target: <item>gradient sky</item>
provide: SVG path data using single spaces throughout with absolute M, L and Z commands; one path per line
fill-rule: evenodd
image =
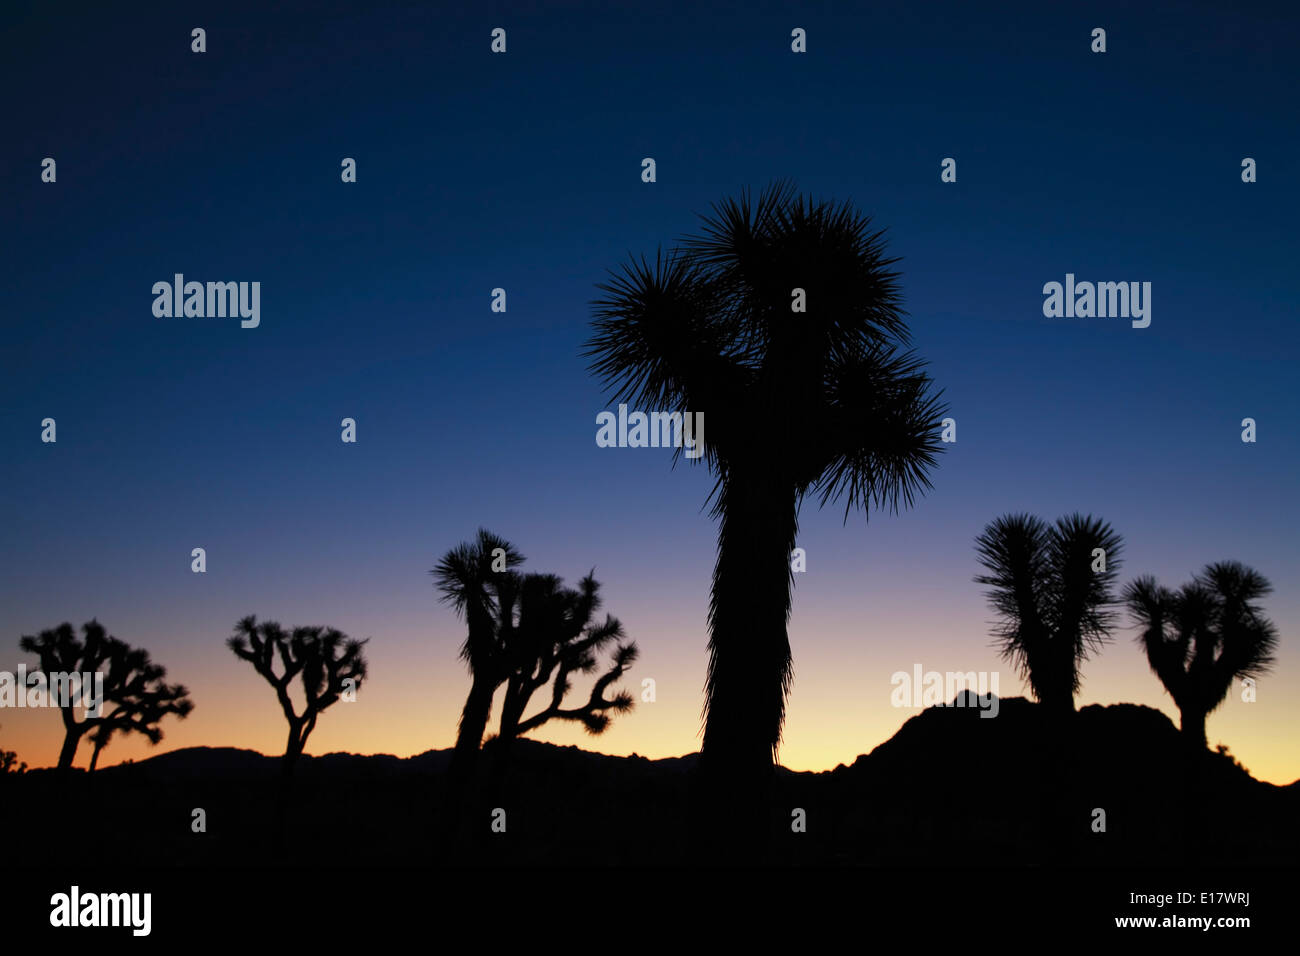
M 1145 572 L 1178 586 L 1209 561 L 1238 558 L 1263 572 L 1277 588 L 1265 606 L 1282 633 L 1280 664 L 1249 705 L 1233 692 L 1207 725 L 1260 778 L 1286 784 L 1300 775 L 1300 556 L 1297 551 L 1296 244 L 1298 8 L 1181 3 L 1175 16 L 1119 3 L 999 5 L 996 14 L 965 3 L 596 5 L 324 4 L 67 9 L 52 3 L 9 4 L 3 26 L 4 200 L 0 670 L 36 663 L 17 649 L 19 636 L 97 616 L 116 636 L 148 649 L 197 702 L 188 721 L 167 720 L 162 749 L 207 743 L 282 752 L 286 729 L 270 688 L 222 645 L 241 615 L 336 627 L 369 643 L 372 676 L 356 701 L 326 711 L 307 749 L 410 754 L 451 745 L 469 679 L 456 654 L 464 628 L 436 598 L 428 569 L 482 524 L 516 543 L 533 569 L 576 579 L 592 567 L 642 655 L 625 686 L 654 677 L 658 694 L 598 740 L 552 723 L 541 737 L 613 753 L 670 756 L 698 749 L 714 524 L 703 508 L 712 481 L 662 449 L 597 449 L 595 417 L 607 402 L 581 356 L 597 282 L 628 255 L 673 244 L 715 200 L 786 175 L 817 196 L 852 200 L 889 231 L 915 338 L 959 425 L 927 497 L 899 517 L 804 506 L 791 633 L 796 673 L 780 759 L 794 769 L 827 769 L 872 749 L 914 713 L 889 704 L 895 670 L 998 670 L 1004 697 L 1026 692 L 993 649 L 971 541 L 988 521 L 1008 511 L 1098 513 L 1126 539 L 1122 581 Z M 261 281 L 261 327 L 244 331 L 236 319 L 154 318 L 152 284 L 180 272 L 197 281 Z M 1041 286 L 1070 272 L 1090 281 L 1151 281 L 1153 321 L 1043 318 Z M 1126 629 L 1086 668 L 1079 704 L 1133 701 L 1178 714 Z M 0 711 L 0 744 L 35 766 L 55 761 L 62 731 L 55 712 Z M 104 763 L 148 755 L 143 738 L 115 739 Z M 941 158 L 957 158 L 958 183 L 940 183 Z M 358 183 L 340 183 L 341 158 L 357 159 Z M 489 32 L 508 30 L 508 53 L 491 55 Z M 191 548 L 207 549 L 207 574 L 190 573 Z M 58 160 L 57 184 L 39 182 L 43 157 Z M 808 30 L 808 54 L 790 52 L 792 28 Z M 192 27 L 206 28 L 208 53 L 190 53 Z M 359 442 L 340 442 L 341 418 L 356 418 Z M 1095 26 L 1108 30 L 1108 53 L 1088 51 Z M 58 420 L 57 445 L 39 441 L 44 417 Z M 1257 159 L 1259 182 L 1241 183 L 1240 161 Z M 508 313 L 488 309 L 496 286 L 508 290 Z M 1258 421 L 1258 443 L 1239 440 L 1245 416 Z M 640 181 L 645 156 L 657 159 L 657 183 Z

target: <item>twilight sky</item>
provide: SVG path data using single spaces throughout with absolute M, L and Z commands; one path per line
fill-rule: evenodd
M 116 636 L 150 650 L 197 703 L 188 721 L 167 720 L 162 749 L 208 743 L 281 752 L 286 729 L 270 688 L 222 645 L 241 615 L 336 627 L 369 643 L 372 676 L 355 702 L 326 711 L 307 749 L 408 754 L 450 745 L 469 679 L 456 654 L 463 626 L 436 598 L 428 569 L 481 524 L 515 542 L 533 569 L 576 579 L 594 566 L 607 603 L 643 651 L 625 686 L 653 677 L 658 693 L 598 740 L 552 723 L 540 737 L 613 753 L 669 756 L 697 750 L 715 525 L 702 509 L 712 480 L 663 449 L 598 449 L 595 418 L 607 400 L 580 357 L 597 283 L 628 255 L 672 245 L 715 200 L 785 175 L 816 196 L 852 200 L 889 231 L 915 339 L 959 426 L 927 497 L 898 517 L 804 506 L 791 633 L 796 675 L 780 759 L 794 769 L 827 769 L 872 749 L 915 712 L 889 705 L 894 670 L 998 670 L 1004 697 L 1026 692 L 992 648 L 972 539 L 1005 511 L 1100 514 L 1126 539 L 1121 581 L 1146 572 L 1175 587 L 1211 560 L 1241 559 L 1274 582 L 1266 607 L 1282 634 L 1280 665 L 1248 705 L 1233 692 L 1207 725 L 1258 777 L 1285 784 L 1300 775 L 1300 590 L 1295 303 L 1300 12 L 1293 6 L 1180 4 L 1177 17 L 1111 3 L 1026 5 L 985 13 L 968 3 L 602 5 L 372 4 L 361 14 L 334 4 L 209 4 L 61 12 L 56 4 L 18 3 L 3 23 L 4 209 L 0 671 L 36 663 L 16 647 L 20 635 L 97 616 Z M 197 281 L 260 281 L 261 326 L 242 330 L 237 318 L 155 318 L 151 286 L 178 273 Z M 1151 327 L 1113 318 L 1044 318 L 1042 286 L 1072 273 L 1080 280 L 1152 282 Z M 1080 704 L 1133 701 L 1178 714 L 1126 630 L 1085 670 Z M 54 762 L 62 732 L 56 713 L 0 710 L 0 744 L 35 766 Z M 143 738 L 117 738 L 103 762 L 148 755 Z M 207 549 L 207 573 L 190 573 L 191 548 Z M 207 29 L 207 53 L 190 53 L 192 27 Z M 342 418 L 357 419 L 358 443 L 340 442 Z M 1090 53 L 1092 28 L 1107 29 L 1107 53 Z M 957 183 L 940 183 L 942 158 L 957 159 Z M 358 182 L 340 182 L 342 158 L 357 159 Z M 490 312 L 492 288 L 507 289 L 508 312 Z M 507 29 L 507 54 L 488 51 L 496 26 Z M 43 418 L 57 419 L 57 444 L 40 442 Z M 1258 183 L 1241 182 L 1242 158 L 1258 161 Z M 790 52 L 793 28 L 807 30 L 808 53 Z M 40 182 L 42 158 L 57 160 L 57 183 Z M 1257 419 L 1258 442 L 1241 442 L 1242 418 Z M 657 183 L 641 182 L 642 158 L 657 160 Z

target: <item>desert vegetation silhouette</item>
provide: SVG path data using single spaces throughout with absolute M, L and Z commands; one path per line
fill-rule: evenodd
M 495 575 L 510 571 L 525 560 L 524 555 L 508 542 L 484 529 L 479 529 L 475 540 L 463 543 L 449 550 L 431 572 L 442 601 L 451 605 L 467 626 L 467 634 L 458 654 L 470 670 L 471 687 L 460 717 L 449 773 L 456 779 L 462 779 L 476 760 L 490 715 L 494 695 L 504 679 L 504 663 L 498 621 L 501 613 L 494 586 Z
M 1206 718 L 1223 702 L 1235 679 L 1258 679 L 1272 668 L 1279 635 L 1274 624 L 1264 616 L 1257 600 L 1272 592 L 1272 586 L 1262 574 L 1236 561 L 1226 561 L 1207 565 L 1191 582 L 1174 591 L 1159 585 L 1152 576 L 1141 576 L 1126 587 L 1123 599 L 1141 631 L 1137 639 L 1145 651 L 1150 666 L 1178 707 L 1182 734 L 1195 747 L 1206 748 Z
M 622 622 L 607 614 L 602 621 L 595 616 L 601 605 L 600 584 L 590 573 L 574 588 L 564 587 L 562 578 L 549 574 L 519 574 L 511 572 L 504 575 L 497 597 L 503 610 L 500 620 L 507 676 L 498 741 L 505 744 L 556 719 L 579 722 L 589 734 L 599 735 L 609 727 L 613 715 L 632 711 L 634 704 L 631 694 L 621 690 L 608 697 L 604 694 L 640 656 L 635 642 L 625 642 Z M 594 675 L 600 667 L 599 654 L 613 644 L 609 667 L 594 682 L 585 703 L 567 709 L 562 705 L 576 675 Z M 549 685 L 551 691 L 544 705 L 529 717 L 523 717 L 534 693 Z
M 336 629 L 317 626 L 296 627 L 287 631 L 274 621 L 259 622 L 251 615 L 239 620 L 226 644 L 239 658 L 248 662 L 273 688 L 289 726 L 288 740 L 281 764 L 283 776 L 290 776 L 321 713 L 344 696 L 355 694 L 367 675 L 367 665 L 363 652 L 366 641 L 351 639 Z M 295 678 L 299 679 L 304 699 L 302 710 L 298 712 L 290 693 Z M 277 660 L 281 672 L 276 674 Z
M 815 201 L 780 181 L 753 198 L 748 191 L 714 205 L 697 232 L 670 252 L 632 259 L 598 287 L 604 295 L 593 303 L 593 334 L 582 352 L 613 398 L 643 408 L 704 414 L 708 435 L 700 458 L 717 478 L 710 500 L 720 527 L 708 618 L 709 637 L 701 762 L 708 774 L 737 781 L 769 778 L 780 742 L 793 670 L 787 629 L 793 583 L 790 566 L 802 500 L 808 494 L 852 508 L 907 508 L 930 484 L 929 474 L 942 447 L 938 435 L 945 410 L 921 360 L 911 351 L 894 258 L 886 258 L 883 234 L 849 202 Z
M 467 635 L 459 653 L 471 672 L 471 686 L 461 717 L 450 771 L 454 780 L 462 780 L 481 748 L 495 694 L 504 685 L 501 719 L 494 745 L 503 758 L 511 741 L 556 719 L 580 722 L 590 734 L 602 734 L 615 714 L 629 712 L 635 703 L 625 690 L 606 697 L 606 692 L 638 658 L 635 642 L 625 642 L 622 623 L 608 614 L 602 621 L 595 616 L 601 606 L 600 585 L 591 573 L 583 578 L 576 589 L 564 587 L 562 578 L 552 574 L 522 573 L 515 570 L 525 559 L 508 541 L 481 528 L 475 540 L 450 549 L 432 571 L 442 598 L 466 621 Z M 595 680 L 587 700 L 577 707 L 564 707 L 575 674 L 592 675 L 599 671 L 599 654 L 614 643 L 609 668 Z M 549 684 L 551 689 L 545 705 L 529 716 L 524 716 L 534 695 Z
M 81 738 L 89 732 L 96 746 L 91 770 L 100 752 L 114 732 L 138 732 L 155 745 L 165 736 L 158 724 L 167 716 L 188 717 L 194 705 L 185 686 L 165 683 L 166 668 L 151 661 L 149 653 L 108 634 L 96 619 L 82 625 L 83 640 L 79 640 L 70 622 L 20 639 L 20 649 L 37 656 L 44 675 L 103 673 L 103 696 L 97 716 L 87 715 L 85 705 L 62 694 L 58 708 L 66 732 L 56 768 L 66 771 L 72 767 Z M 88 697 L 92 688 L 83 688 Z M 76 719 L 79 710 L 84 718 Z
M 995 635 L 1004 658 L 1012 662 L 1050 716 L 1058 718 L 1074 712 L 1074 697 L 1080 687 L 1080 664 L 1101 650 L 1116 622 L 1114 586 L 1120 564 L 1121 538 L 1107 523 L 1096 517 L 1075 514 L 1062 518 L 1051 526 L 1031 514 L 1009 514 L 992 521 L 976 539 L 977 555 L 988 573 L 977 576 L 974 581 L 989 586 L 988 602 L 1000 618 Z
M 11 751 L 0 748 L 0 777 L 10 774 L 19 775 L 26 772 L 27 764 L 18 759 L 18 755 L 15 751 Z
M 88 770 L 91 774 L 96 770 L 101 753 L 115 734 L 141 733 L 154 746 L 162 739 L 162 732 L 157 725 L 168 713 L 180 713 L 179 709 L 171 709 L 173 702 L 165 693 L 146 693 L 125 701 L 114 703 L 105 720 L 89 732 L 89 738 L 92 748 Z M 187 714 L 193 705 L 187 699 L 183 705 Z

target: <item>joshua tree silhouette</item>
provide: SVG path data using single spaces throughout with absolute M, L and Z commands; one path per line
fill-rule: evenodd
M 623 692 L 607 699 L 604 692 L 637 660 L 636 644 L 617 644 L 609 670 L 596 680 L 588 700 L 578 708 L 563 707 L 574 673 L 591 674 L 598 668 L 597 652 L 623 637 L 622 625 L 608 614 L 602 623 L 592 620 L 600 606 L 599 583 L 589 574 L 575 590 L 564 587 L 561 577 L 545 574 L 522 574 L 515 570 L 525 559 L 508 541 L 481 528 L 476 539 L 449 550 L 432 572 L 443 599 L 467 621 L 468 633 L 459 655 L 469 664 L 473 682 L 461 717 L 451 768 L 453 778 L 462 781 L 479 750 L 496 690 L 506 684 L 497 742 L 498 752 L 504 754 L 512 740 L 554 719 L 580 721 L 592 735 L 605 731 L 613 713 L 626 712 L 634 706 L 631 696 Z M 524 713 L 535 692 L 552 684 L 548 706 L 525 719 Z
M 508 541 L 480 528 L 476 539 L 449 550 L 432 571 L 443 602 L 450 604 L 466 621 L 468 633 L 459 653 L 471 672 L 471 688 L 461 715 L 456 743 L 449 772 L 456 778 L 462 777 L 476 759 L 489 718 L 494 694 L 506 677 L 498 624 L 501 612 L 497 597 L 501 577 L 526 560 Z
M 1259 678 L 1273 666 L 1279 636 L 1273 623 L 1264 617 L 1256 601 L 1272 592 L 1271 584 L 1258 572 L 1236 561 L 1210 564 L 1188 584 L 1175 592 L 1158 585 L 1152 576 L 1142 576 L 1128 585 L 1123 598 L 1141 631 L 1138 637 L 1152 669 L 1180 709 L 1182 733 L 1190 742 L 1203 749 L 1206 745 L 1205 719 L 1225 698 L 1235 678 Z
M 975 541 L 980 561 L 990 573 L 975 577 L 977 583 L 990 585 L 989 604 L 1003 618 L 996 633 L 1004 657 L 1015 663 L 1036 697 L 1054 716 L 1074 711 L 1074 696 L 1080 688 L 1080 663 L 1102 648 L 1114 624 L 1112 591 L 1120 564 L 1121 538 L 1104 520 L 1076 514 L 1059 519 L 1054 527 L 1029 514 L 1005 515 L 990 523 Z
M 788 633 L 792 580 L 789 564 L 801 501 L 810 491 L 826 502 L 845 500 L 845 520 L 853 507 L 906 507 L 930 485 L 928 475 L 939 453 L 942 407 L 920 360 L 903 350 L 910 336 L 899 303 L 898 276 L 885 256 L 882 235 L 849 203 L 816 202 L 797 196 L 791 185 L 778 182 L 752 202 L 749 193 L 721 202 L 702 220 L 702 231 L 670 254 L 632 261 L 599 288 L 606 294 L 594 303 L 594 333 L 584 352 L 609 392 L 644 408 L 704 414 L 708 427 L 702 458 L 716 475 L 712 512 L 720 521 L 709 616 L 709 655 L 704 710 L 703 766 L 714 776 L 738 781 L 769 776 L 781 738 L 792 667 Z
M 145 693 L 114 703 L 105 715 L 105 719 L 89 735 L 93 748 L 88 771 L 95 772 L 100 755 L 115 733 L 141 733 L 155 746 L 162 738 L 162 732 L 155 725 L 168 713 L 166 696 L 156 693 Z M 187 701 L 184 708 L 187 714 L 192 705 Z
M 89 731 L 96 742 L 96 757 L 113 731 L 135 731 L 143 734 L 155 745 L 164 737 L 157 724 L 167 715 L 186 718 L 194 706 L 184 685 L 169 685 L 164 682 L 165 668 L 152 662 L 146 650 L 133 648 L 109 634 L 95 619 L 82 626 L 84 642 L 78 641 L 72 625 L 66 623 L 20 639 L 21 650 L 38 655 L 42 671 L 47 675 L 92 673 L 106 667 L 104 674 L 103 698 L 98 716 L 86 716 L 78 722 L 76 711 L 85 707 L 68 699 L 59 706 L 65 729 L 65 736 L 57 767 L 64 771 L 72 766 L 81 737 Z
M 499 736 L 504 745 L 554 719 L 578 721 L 594 736 L 608 728 L 612 713 L 626 713 L 634 707 L 631 695 L 622 691 L 607 699 L 603 692 L 633 664 L 639 655 L 635 643 L 622 643 L 624 632 L 620 622 L 608 614 L 602 623 L 592 620 L 600 605 L 599 584 L 590 573 L 582 579 L 577 590 L 562 587 L 562 579 L 554 575 L 530 574 L 520 577 L 515 573 L 499 593 L 503 645 L 508 673 Z M 571 688 L 573 673 L 593 674 L 598 666 L 598 653 L 611 642 L 617 642 L 609 669 L 595 681 L 587 702 L 576 708 L 564 709 L 563 699 Z M 551 683 L 551 698 L 544 708 L 526 719 L 522 717 L 534 692 Z
M 368 672 L 362 649 L 366 641 L 353 640 L 335 629 L 320 627 L 297 627 L 286 633 L 276 621 L 259 623 L 250 615 L 236 623 L 236 632 L 226 643 L 238 657 L 251 663 L 255 669 L 274 689 L 289 726 L 288 742 L 282 760 L 282 770 L 285 776 L 290 775 L 321 712 L 339 700 L 342 694 L 358 689 Z M 300 677 L 305 700 L 302 714 L 297 714 L 288 690 L 296 677 Z M 282 674 L 275 674 L 275 659 L 278 654 Z

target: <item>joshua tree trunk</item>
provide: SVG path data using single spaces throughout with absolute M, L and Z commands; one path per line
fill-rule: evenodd
M 790 557 L 797 530 L 796 496 L 778 481 L 752 477 L 761 474 L 756 466 L 747 474 L 733 470 L 721 492 L 719 543 L 710 610 L 710 658 L 706 691 L 706 724 L 702 748 L 702 764 L 709 776 L 729 778 L 736 782 L 762 780 L 770 775 L 781 732 L 786 694 L 791 678 L 791 655 L 787 627 L 791 603 Z
M 304 750 L 305 742 L 305 734 L 302 733 L 303 725 L 301 721 L 291 721 L 285 753 L 282 758 L 282 774 L 287 777 L 291 775 L 298 759 Z
M 99 743 L 96 743 L 92 752 L 92 756 L 89 765 L 88 772 L 92 773 L 95 771 L 100 753 L 104 745 Z
M 1047 662 L 1051 668 L 1049 681 L 1041 690 L 1040 702 L 1049 719 L 1066 720 L 1075 713 L 1075 705 L 1073 693 L 1074 675 L 1073 648 L 1063 644 L 1059 649 L 1053 649 L 1055 659 Z
M 490 715 L 492 701 L 497 685 L 490 677 L 474 675 L 470 691 L 463 709 L 449 772 L 459 775 L 467 773 L 476 760 Z
M 497 754 L 498 768 L 503 766 L 513 742 L 518 737 L 518 729 L 526 703 L 521 700 L 523 678 L 515 677 L 508 682 L 506 694 L 502 707 L 502 715 L 497 742 Z
M 1191 743 L 1201 748 L 1208 747 L 1205 727 L 1207 715 L 1203 709 L 1190 705 L 1180 708 L 1180 727 L 1182 735 Z
M 1076 712 L 1073 695 L 1068 687 L 1060 688 L 1041 701 L 1046 711 L 1053 717 L 1059 719 L 1066 719 Z
M 499 792 L 504 782 L 513 742 L 518 737 L 518 729 L 525 703 L 520 700 L 521 682 L 526 679 L 515 676 L 507 682 L 502 708 L 502 714 L 498 733 L 492 749 L 492 765 L 490 769 L 490 789 Z
M 62 746 L 57 766 L 59 770 L 71 769 L 78 747 L 81 734 L 75 727 L 68 726 L 65 731 L 65 739 Z

